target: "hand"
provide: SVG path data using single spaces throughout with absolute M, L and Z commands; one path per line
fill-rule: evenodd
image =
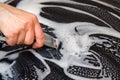
M 30 13 L 24 11 L 8 5 L 1 3 L 0 4 L 0 28 L 1 32 L 5 35 L 6 39 L 6 42 L 11 46 L 15 45 L 16 44 L 25 44 L 29 45 L 33 43 L 33 48 L 38 48 L 42 46 L 43 46 L 44 42 L 44 38 L 43 33 L 38 20 L 36 16 L 34 14 Z M 36 40 L 34 43 L 34 39 Z

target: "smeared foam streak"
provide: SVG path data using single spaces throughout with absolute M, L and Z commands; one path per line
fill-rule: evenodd
M 0 66 L 0 73 L 2 73 L 6 71 L 8 69 L 10 64 L 6 63 L 2 63 L 1 61 Z
M 38 76 L 39 79 L 42 80 L 48 75 L 51 71 L 47 63 L 45 62 L 43 57 L 33 50 L 31 49 L 28 50 L 31 51 L 35 56 L 36 57 L 40 60 L 41 60 L 44 65 L 45 65 L 47 69 L 43 72 L 39 70 L 38 72 L 38 69 L 36 67 L 37 70 L 36 70 L 38 74 L 39 72 Z
M 19 8 L 20 8 L 27 11 L 34 13 L 37 15 L 40 22 L 55 29 L 54 33 L 55 33 L 58 38 L 58 40 L 62 42 L 63 43 L 62 48 L 61 50 L 60 48 L 60 51 L 63 56 L 61 60 L 50 59 L 44 58 L 45 59 L 49 60 L 57 64 L 63 68 L 65 73 L 65 74 L 74 79 L 78 80 L 82 79 L 81 80 L 85 79 L 83 80 L 88 80 L 88 79 L 76 76 L 73 75 L 68 73 L 66 69 L 71 65 L 76 65 L 81 66 L 79 61 L 79 63 L 78 63 L 74 61 L 77 58 L 82 58 L 77 55 L 81 55 L 83 56 L 89 54 L 94 54 L 90 52 L 88 52 L 88 51 L 91 45 L 93 45 L 94 41 L 95 42 L 97 41 L 91 38 L 89 38 L 89 35 L 92 34 L 104 34 L 109 35 L 120 38 L 120 33 L 113 29 L 114 28 L 109 28 L 101 26 L 98 26 L 92 23 L 82 22 L 77 22 L 66 24 L 57 23 L 44 18 L 40 16 L 39 17 L 39 12 L 41 12 L 40 8 L 44 6 L 42 6 L 37 4 L 34 2 L 34 3 L 31 1 L 32 2 L 28 5 L 27 4 L 29 3 L 24 3 L 24 0 L 23 3 L 19 4 L 18 7 Z M 85 65 L 82 66 L 86 66 L 92 68 L 96 68 L 98 69 L 102 67 L 96 67 L 88 65 L 83 64 Z M 75 32 L 75 27 L 77 27 L 78 33 Z M 109 79 L 107 78 L 103 79 L 105 80 Z M 29 6 L 30 4 L 33 5 L 31 6 Z M 98 41 L 96 42 L 100 42 L 102 41 Z M 38 3 L 40 1 L 36 2 Z M 35 6 L 33 8 L 32 6 L 33 6 Z M 41 0 L 40 2 L 42 2 Z M 94 80 L 93 78 L 92 80 Z
M 0 51 L 0 59 L 3 59 L 6 55 L 7 53 L 3 51 Z
M 40 18 L 39 17 L 39 12 L 42 12 L 40 8 L 45 7 L 58 7 L 62 8 L 76 12 L 81 13 L 83 13 L 87 15 L 91 15 L 90 16 L 95 18 L 101 21 L 111 27 L 110 25 L 98 17 L 89 13 L 82 10 L 80 10 L 73 8 L 63 6 L 51 5 L 43 5 L 39 3 L 45 2 L 49 2 L 50 1 L 55 2 L 59 2 L 72 3 L 72 5 L 74 1 L 71 1 L 67 0 L 69 1 L 63 0 L 58 1 L 60 0 L 47 0 L 41 1 L 43 0 L 39 0 L 35 1 L 37 0 L 32 0 L 30 3 L 29 0 L 23 0 L 25 1 L 21 1 L 17 6 L 17 8 L 19 8 L 27 11 L 32 13 L 36 14 L 40 22 L 41 22 Z M 88 4 L 83 4 L 83 3 L 80 5 L 86 5 Z M 90 4 L 89 6 L 91 6 Z M 75 3 L 76 3 L 76 2 L 75 1 Z M 28 5 L 28 3 L 29 3 L 29 4 Z M 80 3 L 79 2 L 79 4 L 80 4 Z M 31 5 L 32 5 L 32 6 L 31 7 Z M 34 7 L 33 8 L 33 6 L 34 6 Z
M 10 78 L 13 78 L 13 74 L 12 73 L 13 69 L 10 67 L 13 66 L 16 62 L 15 60 L 12 64 L 8 65 L 5 71 L 0 74 L 2 74 L 2 78 L 3 80 L 7 80 L 9 75 Z M 4 65 L 3 67 L 5 67 Z M 9 66 L 9 67 L 8 68 L 8 66 Z
M 108 7 L 115 9 L 120 9 L 112 5 L 107 3 L 104 1 L 104 2 L 100 0 L 91 0 L 94 2 L 99 3 Z
M 6 51 L 8 52 L 4 51 L 0 51 L 0 60 L 5 59 L 3 58 L 8 58 L 9 60 L 13 60 L 17 58 L 19 55 L 19 53 L 8 55 L 10 56 L 6 56 L 7 54 L 11 52 L 12 51 Z M 1 70 L 0 68 L 0 73 L 4 74 L 4 73 L 10 69 L 10 65 L 12 65 L 6 62 L 0 62 L 0 66 Z

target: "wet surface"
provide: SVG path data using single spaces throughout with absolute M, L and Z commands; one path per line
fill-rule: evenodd
M 120 27 L 119 29 L 120 23 L 120 11 L 119 13 L 120 5 L 119 7 L 120 1 L 116 0 L 101 0 L 97 1 L 89 0 L 90 1 L 84 0 L 61 0 L 63 1 L 55 0 L 49 0 L 41 1 L 31 0 L 31 2 L 29 2 L 29 0 L 16 0 L 13 2 L 9 4 L 15 6 L 18 8 L 35 13 L 37 15 L 44 32 L 49 34 L 59 40 L 59 48 L 58 50 L 45 46 L 41 48 L 37 49 L 32 49 L 31 46 L 21 45 L 17 45 L 12 47 L 8 46 L 5 42 L 1 41 L 0 42 L 0 66 L 1 68 L 7 66 L 7 67 L 0 71 L 1 75 L 0 78 L 4 80 L 119 80 L 120 78 Z M 31 7 L 32 4 L 32 9 Z

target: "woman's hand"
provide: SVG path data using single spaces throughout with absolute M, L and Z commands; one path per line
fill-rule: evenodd
M 38 48 L 42 46 L 43 46 L 44 42 L 44 36 L 38 20 L 36 16 L 34 14 L 30 13 L 24 11 L 8 5 L 1 3 L 0 4 L 0 31 L 4 34 L 6 38 L 6 42 L 11 46 L 15 45 L 16 44 L 25 44 L 29 45 L 33 43 L 33 48 Z M 33 41 L 36 40 L 35 42 Z

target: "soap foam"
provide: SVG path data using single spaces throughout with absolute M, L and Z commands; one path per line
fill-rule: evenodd
M 8 69 L 10 64 L 6 63 L 2 63 L 1 61 L 0 66 L 0 73 L 2 73 L 6 71 Z

